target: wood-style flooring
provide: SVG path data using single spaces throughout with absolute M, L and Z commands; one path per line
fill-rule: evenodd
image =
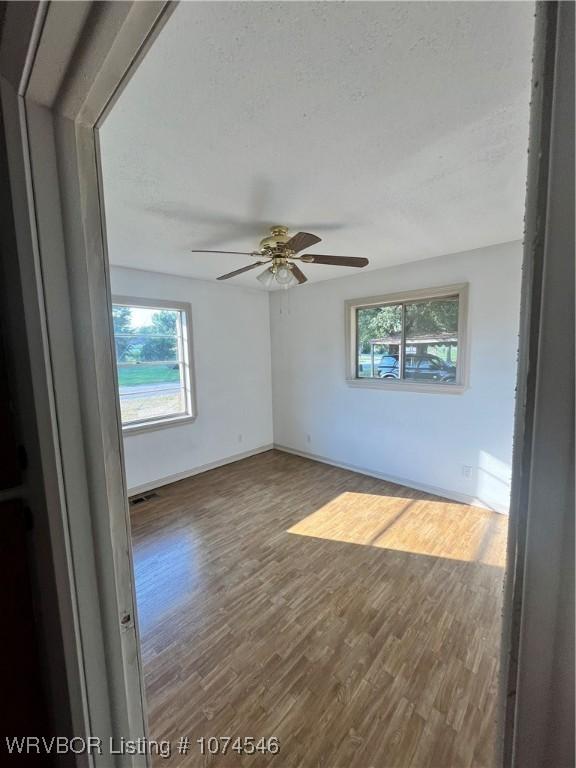
M 271 451 L 158 489 L 156 498 L 133 508 L 132 521 L 137 594 L 151 738 L 176 740 L 182 736 L 190 737 L 190 753 L 156 761 L 155 766 L 273 766 L 280 768 L 449 768 L 493 766 L 501 603 L 507 519 L 503 516 L 277 451 Z M 279 737 L 280 754 L 201 756 L 195 740 L 203 736 Z

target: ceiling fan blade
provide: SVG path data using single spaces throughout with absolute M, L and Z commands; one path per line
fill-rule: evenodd
M 291 271 L 298 281 L 299 284 L 303 284 L 308 280 L 304 273 L 300 269 L 296 264 L 291 264 Z
M 344 257 L 327 255 L 307 254 L 300 257 L 303 262 L 310 263 L 354 267 L 363 267 L 369 264 L 368 259 L 363 257 Z
M 256 267 L 263 264 L 267 264 L 269 262 L 262 261 L 258 261 L 254 263 L 244 267 L 218 277 L 217 280 L 224 280 L 238 275 L 255 268 Z
M 222 251 L 216 250 L 192 250 L 189 252 L 196 253 L 201 253 L 224 254 L 243 255 L 250 256 L 259 256 L 259 253 L 251 252 Z
M 321 241 L 321 238 L 312 234 L 303 232 L 299 232 L 291 238 L 284 246 L 295 253 L 299 252 Z

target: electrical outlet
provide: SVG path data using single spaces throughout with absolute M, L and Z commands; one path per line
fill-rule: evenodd
M 470 478 L 472 473 L 472 466 L 466 465 L 462 465 L 462 475 L 467 478 Z
M 306 441 L 309 445 L 311 442 L 311 436 L 310 434 L 306 434 Z
M 242 443 L 243 439 L 243 435 L 244 434 L 240 433 L 238 435 L 238 443 Z

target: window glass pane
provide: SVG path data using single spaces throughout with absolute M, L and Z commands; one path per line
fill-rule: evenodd
M 185 394 L 183 390 L 151 392 L 127 394 L 120 394 L 121 415 L 123 425 L 147 419 L 154 419 L 185 414 L 186 408 Z
M 115 336 L 116 355 L 118 363 L 133 363 L 159 361 L 178 361 L 179 351 L 179 339 L 175 337 L 158 336 L 142 334 L 126 335 Z
M 122 365 L 118 367 L 118 376 L 120 391 L 121 395 L 124 387 L 148 389 L 155 388 L 178 388 L 181 384 L 181 373 L 179 363 L 164 365 Z
M 113 323 L 115 338 L 115 348 L 118 366 L 118 381 L 122 420 L 124 424 L 185 414 L 187 410 L 186 384 L 187 374 L 186 360 L 182 344 L 182 310 L 151 308 L 114 304 L 113 309 Z
M 168 335 L 175 336 L 179 334 L 178 323 L 180 311 L 178 310 L 148 308 L 132 306 L 113 305 L 114 334 L 122 333 Z
M 179 414 L 185 411 L 185 399 L 181 366 L 177 365 L 160 366 L 136 365 L 119 367 L 118 371 L 119 379 L 119 390 L 123 424 L 138 420 Z
M 401 341 L 402 319 L 402 306 L 399 304 L 376 307 L 360 308 L 356 309 L 357 367 L 357 378 L 383 378 L 394 379 L 399 377 L 399 352 Z
M 416 381 L 450 384 L 456 383 L 456 366 L 458 354 L 458 297 L 449 297 L 405 304 L 405 348 L 404 378 Z

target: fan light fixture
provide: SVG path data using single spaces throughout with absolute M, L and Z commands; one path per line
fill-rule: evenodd
M 294 275 L 291 268 L 286 265 L 281 265 L 277 267 L 273 266 L 264 270 L 257 278 L 265 288 L 271 288 L 275 282 L 283 289 L 287 289 L 299 282 Z

